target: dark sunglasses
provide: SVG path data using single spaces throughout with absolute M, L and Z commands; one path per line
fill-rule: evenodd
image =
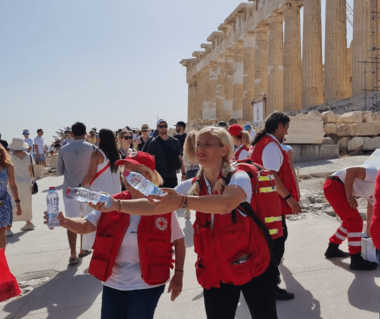
M 130 140 L 133 138 L 130 136 L 125 136 L 121 137 L 124 138 L 126 140 Z
M 165 125 L 159 125 L 158 128 L 163 129 L 161 128 L 166 128 L 169 126 Z
M 143 130 L 140 132 L 148 132 L 150 130 Z

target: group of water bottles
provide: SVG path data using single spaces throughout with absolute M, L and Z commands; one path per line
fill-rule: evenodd
M 81 187 L 76 188 L 67 188 L 66 194 L 81 202 L 90 202 L 95 205 L 96 204 L 104 203 L 106 209 L 112 205 L 113 200 L 111 195 L 107 195 L 103 193 L 91 191 Z M 139 173 L 128 171 L 130 170 L 125 170 L 123 174 L 128 184 L 146 196 L 153 195 L 163 195 L 164 193 L 155 185 L 149 181 Z M 47 226 L 50 228 L 58 227 L 60 225 L 59 216 L 59 197 L 55 187 L 50 187 L 46 198 L 47 204 L 47 209 L 48 221 Z

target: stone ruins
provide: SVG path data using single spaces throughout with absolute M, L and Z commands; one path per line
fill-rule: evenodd
M 209 35 L 206 43 L 201 45 L 202 51 L 194 51 L 191 59 L 184 59 L 180 63 L 187 68 L 186 80 L 188 84 L 188 125 L 194 128 L 215 123 L 220 120 L 226 121 L 232 117 L 239 119 L 239 123 L 253 123 L 253 108 L 250 101 L 266 98 L 263 117 L 276 110 L 283 111 L 291 115 L 313 109 L 321 111 L 335 110 L 341 114 L 350 110 L 364 109 L 364 89 L 371 90 L 375 87 L 370 63 L 359 63 L 359 61 L 368 61 L 371 47 L 371 5 L 380 6 L 376 0 L 354 0 L 353 29 L 353 41 L 347 49 L 347 41 L 346 0 L 327 0 L 326 7 L 325 61 L 323 65 L 322 49 L 321 0 L 259 0 L 241 4 L 219 25 L 218 30 Z M 327 135 L 335 135 L 343 137 L 354 137 L 349 145 L 368 145 L 370 136 L 379 130 L 378 126 L 370 123 L 370 117 L 357 114 L 343 115 L 338 123 L 333 112 L 317 115 L 322 118 L 321 126 Z M 303 38 L 301 39 L 300 11 L 303 6 Z M 380 39 L 376 35 L 375 40 L 380 43 Z

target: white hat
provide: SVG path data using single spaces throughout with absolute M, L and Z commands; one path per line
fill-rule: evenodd
M 160 125 L 159 124 L 163 122 L 167 123 L 167 121 L 163 119 L 159 119 L 157 122 L 156 126 Z
M 25 135 L 23 134 L 28 134 L 29 136 L 30 133 L 28 129 L 24 129 L 22 134 Z
M 13 137 L 12 142 L 8 147 L 10 149 L 14 151 L 20 151 L 29 149 L 29 145 L 26 143 L 25 143 L 23 139 L 19 138 L 14 138 Z

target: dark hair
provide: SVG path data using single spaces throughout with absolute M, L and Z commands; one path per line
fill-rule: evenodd
M 82 136 L 86 134 L 86 127 L 84 123 L 80 122 L 77 122 L 73 124 L 71 130 L 74 136 Z
M 116 173 L 118 169 L 118 167 L 115 163 L 116 161 L 120 159 L 119 151 L 118 150 L 114 132 L 112 130 L 108 129 L 101 129 L 99 132 L 100 143 L 99 144 L 99 149 L 103 151 L 105 155 L 110 162 L 110 167 L 112 172 Z
M 258 132 L 255 136 L 255 137 L 252 143 L 252 146 L 256 145 L 261 139 L 263 137 L 268 133 L 273 134 L 276 130 L 277 129 L 279 124 L 285 125 L 284 126 L 290 122 L 290 118 L 285 114 L 282 112 L 276 111 L 271 114 L 266 118 L 265 123 L 265 127 Z
M 40 128 L 40 129 L 37 130 L 37 134 L 42 131 L 44 130 Z

